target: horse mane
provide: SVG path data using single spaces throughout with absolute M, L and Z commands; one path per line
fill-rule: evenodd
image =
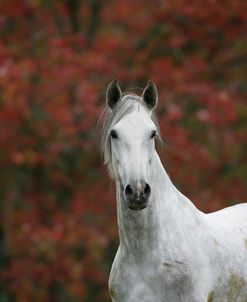
M 127 93 L 123 95 L 121 100 L 117 103 L 113 109 L 111 109 L 108 107 L 104 109 L 103 116 L 102 138 L 101 143 L 101 150 L 104 164 L 107 166 L 110 175 L 113 179 L 112 158 L 111 146 L 110 137 L 110 133 L 112 129 L 123 117 L 132 112 L 140 106 L 144 107 L 148 112 L 148 109 L 140 96 L 133 94 Z M 155 113 L 152 110 L 151 119 L 155 124 L 159 135 L 159 127 Z M 160 135 L 158 136 L 158 137 L 161 142 Z

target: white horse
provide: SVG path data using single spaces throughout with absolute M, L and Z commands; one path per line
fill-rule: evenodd
M 102 146 L 105 162 L 108 166 L 111 175 L 116 182 L 117 210 L 120 244 L 111 271 L 109 281 L 109 288 L 112 301 L 119 302 L 247 302 L 247 204 L 236 205 L 211 214 L 205 214 L 198 210 L 172 183 L 163 167 L 155 150 L 154 138 L 160 135 L 153 111 L 157 103 L 158 96 L 155 84 L 150 80 L 141 97 L 132 94 L 122 95 L 121 90 L 115 79 L 107 88 L 107 109 Z

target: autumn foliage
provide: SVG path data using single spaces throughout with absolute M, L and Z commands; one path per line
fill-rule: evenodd
M 0 5 L 0 208 L 1 213 L 0 230 L 0 261 L 1 265 L 0 302 L 46 302 L 109 301 L 107 283 L 109 271 L 118 243 L 115 208 L 114 189 L 101 162 L 99 149 L 100 129 L 97 125 L 101 109 L 104 104 L 106 86 L 111 79 L 117 78 L 125 90 L 141 94 L 149 78 L 157 84 L 159 92 L 159 103 L 157 111 L 165 147 L 160 153 L 164 165 L 176 186 L 191 199 L 200 209 L 209 212 L 235 203 L 247 201 L 246 183 L 247 175 L 246 141 L 247 137 L 246 75 L 247 31 L 247 2 L 240 0 L 171 0 L 167 1 L 127 0 L 82 0 L 1 0 Z

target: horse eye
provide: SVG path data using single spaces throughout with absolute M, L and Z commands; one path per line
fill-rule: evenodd
M 154 130 L 153 130 L 150 137 L 152 139 L 156 136 L 157 132 Z
M 115 130 L 112 130 L 110 134 L 111 136 L 111 138 L 116 139 L 118 138 L 118 136 Z

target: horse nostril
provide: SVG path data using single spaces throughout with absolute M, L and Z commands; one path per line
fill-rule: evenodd
M 126 197 L 132 197 L 133 193 L 134 193 L 130 185 L 127 185 L 125 189 L 125 193 Z
M 150 185 L 146 183 L 144 190 L 144 195 L 146 199 L 150 196 L 151 190 Z
M 126 185 L 125 190 L 124 188 L 124 193 L 125 197 L 128 201 L 135 202 L 140 202 L 138 203 L 146 202 L 148 198 L 149 197 L 151 192 L 151 188 L 150 188 L 149 184 L 145 183 L 143 183 L 142 190 L 140 194 L 137 192 L 136 187 L 137 186 L 131 186 L 130 184 Z

